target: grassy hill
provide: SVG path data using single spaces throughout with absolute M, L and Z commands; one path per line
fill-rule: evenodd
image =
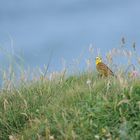
M 124 77 L 112 78 L 100 78 L 94 73 L 84 73 L 74 76 L 70 76 L 67 78 L 60 76 L 53 80 L 49 80 L 45 78 L 42 78 L 36 81 L 25 82 L 21 82 L 20 86 L 7 90 L 5 89 L 1 90 L 0 101 L 0 140 L 4 140 L 8 139 L 13 140 L 17 140 L 19 139 L 26 140 L 30 139 L 35 140 L 94 140 L 139 140 L 140 136 L 140 79 L 132 79 Z

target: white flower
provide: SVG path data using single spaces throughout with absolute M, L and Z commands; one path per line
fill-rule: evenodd
M 97 139 L 100 139 L 99 135 L 95 135 L 96 140 Z
M 87 85 L 90 85 L 91 84 L 91 80 L 89 78 L 86 82 Z
M 9 138 L 9 140 L 16 140 L 14 136 L 10 135 Z
M 50 140 L 54 140 L 54 136 L 50 136 L 49 138 Z

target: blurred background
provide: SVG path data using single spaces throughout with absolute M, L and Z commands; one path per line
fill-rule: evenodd
M 97 52 L 97 48 L 100 48 L 100 52 L 104 55 L 109 49 L 120 46 L 120 41 L 123 36 L 126 37 L 127 41 L 130 46 L 134 40 L 137 44 L 137 48 L 140 44 L 140 15 L 140 1 L 136 0 L 116 0 L 118 1 L 109 0 L 43 0 L 0 0 L 0 63 L 0 67 L 7 67 L 9 64 L 9 59 L 11 59 L 8 54 L 12 55 L 17 62 L 23 58 L 23 62 L 25 67 L 29 67 L 33 68 L 37 67 L 41 67 L 45 64 L 47 65 L 50 60 L 51 62 L 50 67 L 50 71 L 57 70 L 61 70 L 64 62 L 69 66 L 73 63 L 73 60 L 78 58 L 82 56 L 80 66 L 81 70 L 85 65 L 85 61 L 89 54 L 88 53 L 89 47 L 93 46 L 95 53 L 95 57 Z

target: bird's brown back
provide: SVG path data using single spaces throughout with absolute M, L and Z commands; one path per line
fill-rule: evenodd
M 110 68 L 103 63 L 101 62 L 97 64 L 96 67 L 99 72 L 100 73 L 104 76 L 106 77 L 110 75 L 114 76 L 113 72 L 109 69 Z

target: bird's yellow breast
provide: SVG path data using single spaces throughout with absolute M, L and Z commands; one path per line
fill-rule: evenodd
M 100 60 L 102 59 L 96 59 L 96 63 L 95 61 L 96 65 L 96 66 L 103 61 Z

